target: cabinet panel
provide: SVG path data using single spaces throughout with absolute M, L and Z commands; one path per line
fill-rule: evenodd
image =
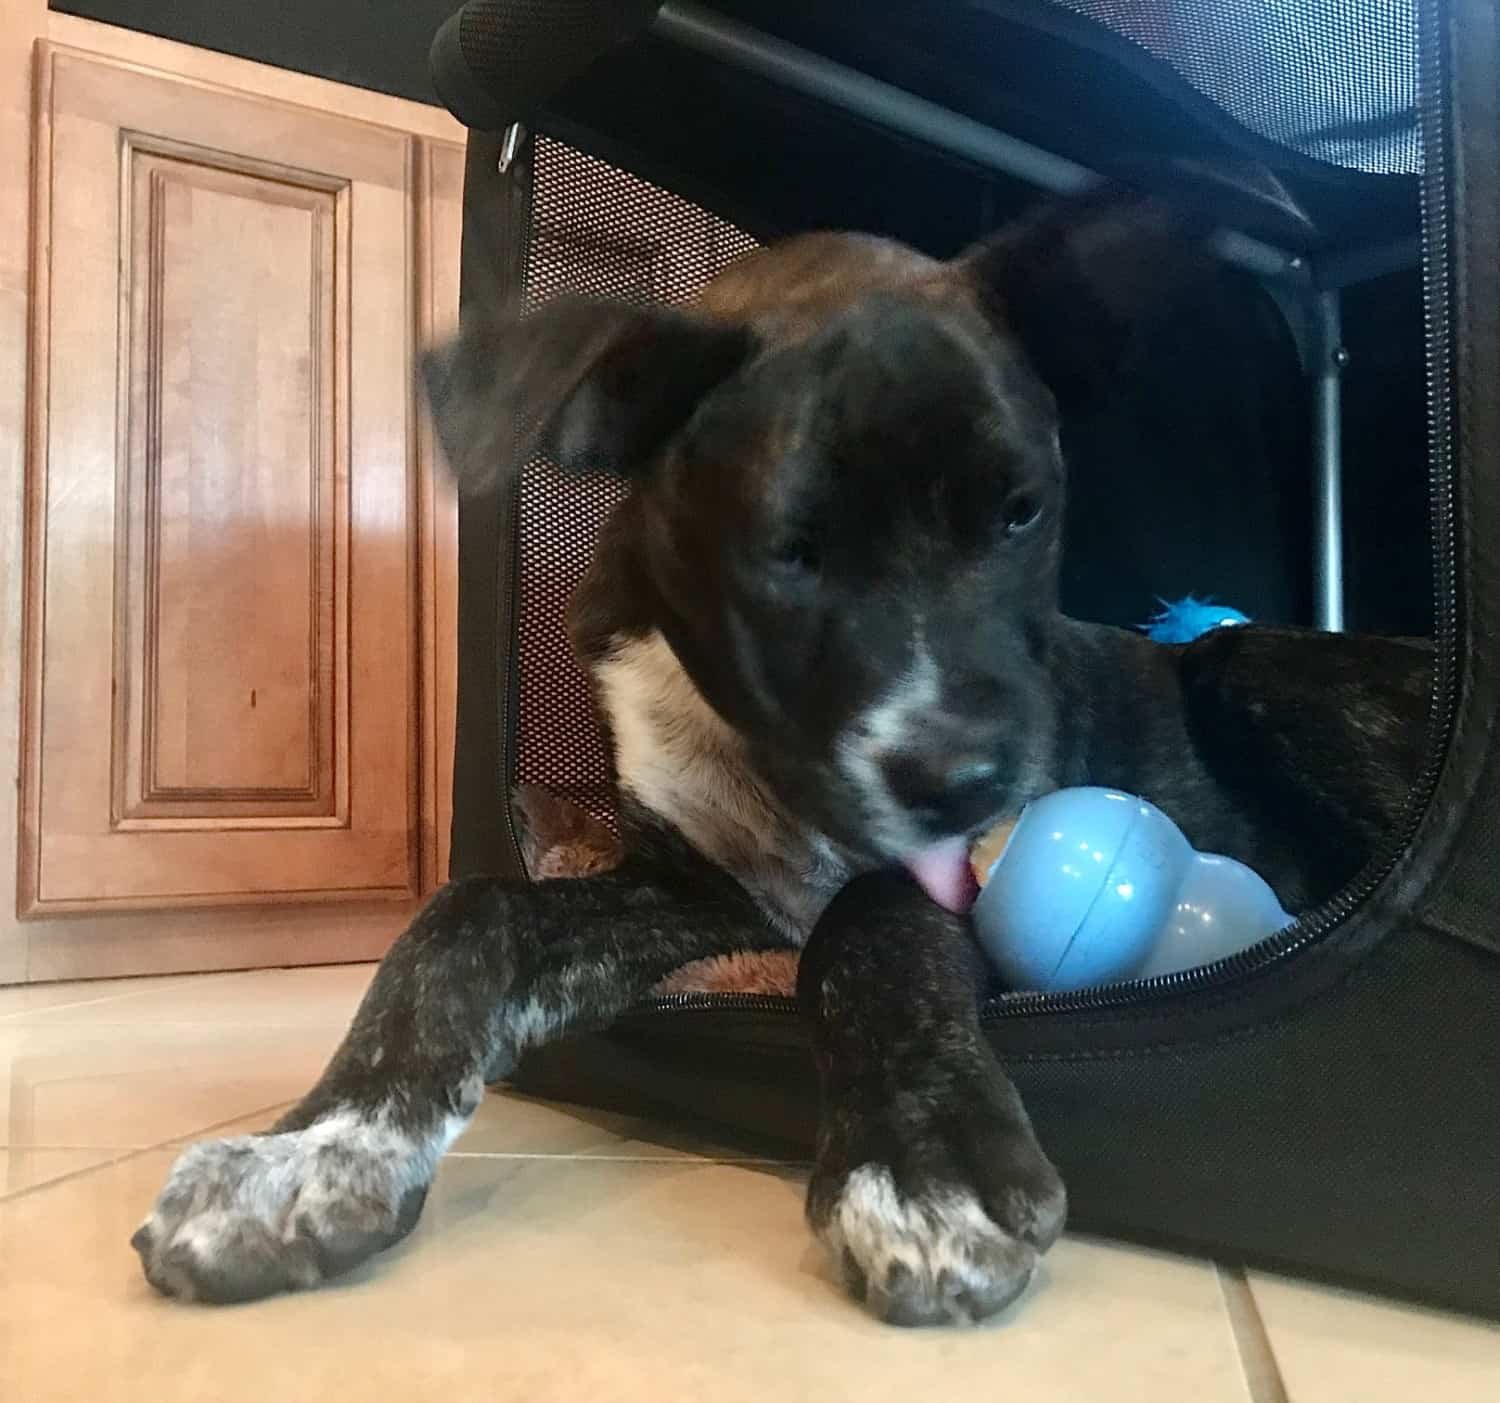
M 199 156 L 157 153 L 135 138 L 124 152 L 130 223 L 126 244 L 126 525 L 116 698 L 117 814 L 122 820 L 296 813 L 337 822 L 348 816 L 335 785 L 347 689 L 347 581 L 346 440 L 337 433 L 339 326 L 346 324 L 347 199 L 325 182 L 230 169 Z
M 22 907 L 29 912 L 318 898 L 409 898 L 420 890 L 419 521 L 412 382 L 415 142 L 402 133 L 53 47 L 40 54 L 37 375 L 31 491 L 30 622 L 23 791 Z

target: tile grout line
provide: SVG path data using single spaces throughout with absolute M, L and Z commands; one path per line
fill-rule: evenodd
M 6 1204 L 72 1180 L 118 1166 L 146 1154 L 185 1147 L 188 1139 L 197 1139 L 242 1120 L 265 1115 L 296 1103 L 284 1100 L 229 1117 L 178 1136 L 169 1137 L 153 1144 L 129 1148 L 101 1163 L 80 1168 L 9 1193 L 0 1194 L 0 1204 Z M 0 1151 L 23 1153 L 35 1147 L 23 1146 L 0 1147 Z M 110 1147 L 64 1147 L 85 1152 L 91 1148 L 103 1148 L 105 1153 L 111 1153 Z
M 811 1161 L 740 1156 L 697 1155 L 689 1152 L 657 1155 L 599 1154 L 584 1152 L 513 1152 L 449 1151 L 440 1162 L 457 1159 L 534 1161 L 563 1161 L 587 1163 L 623 1163 L 706 1165 L 734 1166 L 739 1165 L 811 1168 Z
M 242 1121 L 270 1115 L 296 1105 L 298 1098 L 279 1100 L 189 1131 L 184 1134 L 170 1137 L 145 1149 L 150 1150 L 175 1148 Z M 259 1132 L 242 1132 L 248 1134 Z
M 0 1154 L 38 1152 L 98 1153 L 108 1156 L 100 1162 L 75 1169 L 13 1191 L 0 1191 L 0 1203 L 10 1202 L 89 1174 L 110 1169 L 146 1154 L 178 1148 L 241 1121 L 267 1116 L 297 1103 L 293 1101 L 279 1101 L 147 1145 L 123 1147 L 118 1146 L 0 1145 Z M 695 1155 L 690 1153 L 651 1155 L 530 1152 L 449 1151 L 442 1160 L 559 1161 L 606 1164 L 669 1164 L 791 1168 L 810 1168 L 810 1161 L 746 1156 Z
M 32 1152 L 122 1154 L 158 1149 L 168 1141 L 161 1144 L 144 1145 L 82 1144 L 59 1144 L 55 1143 L 33 1144 L 0 1144 L 0 1153 L 23 1154 Z
M 0 1015 L 0 1025 L 24 1018 L 40 1018 L 54 1013 L 134 1000 L 165 992 L 160 988 L 129 991 L 118 991 L 100 994 L 94 997 L 82 997 L 65 1002 L 32 1009 L 22 1009 Z M 246 971 L 230 971 L 217 974 L 187 974 L 180 976 L 166 976 L 194 981 L 200 987 L 222 983 L 237 977 Z M 145 976 L 154 980 L 164 976 Z M 28 988 L 23 985 L 15 987 Z
M 1224 1307 L 1237 1352 L 1250 1403 L 1290 1403 L 1290 1398 L 1259 1308 L 1243 1267 L 1215 1263 L 1216 1274 Z
M 80 1167 L 17 1189 L 0 1191 L 0 1208 L 43 1190 L 52 1188 L 78 1178 L 115 1167 L 141 1154 L 151 1152 L 146 1147 L 120 1150 L 107 1149 L 99 1151 L 108 1157 L 96 1163 Z M 27 1150 L 0 1150 L 0 1153 L 23 1153 Z
M 183 984 L 191 983 L 197 988 L 222 985 L 231 981 L 277 974 L 297 975 L 307 971 L 347 970 L 369 968 L 372 972 L 378 962 L 358 962 L 350 965 L 270 966 L 236 970 L 189 972 L 173 975 L 150 975 L 82 982 L 104 986 L 135 982 L 179 981 Z M 10 1021 L 45 1017 L 53 1013 L 130 1002 L 168 992 L 164 987 L 149 989 L 123 990 L 72 999 L 66 1002 L 0 1014 L 0 1028 Z M 167 1018 L 156 1021 L 221 1026 L 225 1024 L 224 1019 L 197 1019 L 179 1020 Z M 257 1022 L 255 1026 L 293 1027 L 310 1026 L 300 1023 L 263 1025 Z M 0 994 L 8 988 L 46 987 L 21 985 L 0 987 Z M 346 1027 L 351 1013 L 343 1018 L 340 1027 Z
M 144 1026 L 154 1029 L 208 1029 L 230 1031 L 256 1030 L 270 1032 L 325 1032 L 333 1036 L 342 1036 L 353 1016 L 353 1011 L 343 1021 L 326 1023 L 321 1020 L 296 1021 L 254 1020 L 232 1018 L 190 1018 L 155 1017 L 144 1023 L 139 1019 L 95 1019 L 46 1024 L 43 1015 L 48 1010 L 35 1013 L 20 1013 L 0 1016 L 0 1033 L 7 1031 L 8 1022 L 31 1019 L 30 1023 L 17 1022 L 16 1026 L 52 1031 L 58 1029 L 124 1029 Z
M 609 1163 L 670 1163 L 772 1166 L 794 1168 L 811 1168 L 811 1160 L 747 1155 L 727 1155 L 687 1151 L 660 1154 L 594 1153 L 586 1151 L 507 1151 L 455 1150 L 442 1155 L 442 1160 L 558 1160 Z M 97 1154 L 121 1157 L 176 1148 L 226 1126 L 296 1103 L 284 1102 L 260 1111 L 253 1111 L 184 1134 L 146 1145 L 48 1144 L 0 1144 L 0 1154 L 54 1153 Z

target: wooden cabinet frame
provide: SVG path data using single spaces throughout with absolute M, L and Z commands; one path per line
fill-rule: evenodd
M 18 831 L 0 806 L 0 839 L 17 838 L 15 920 L 0 908 L 0 981 L 368 958 L 379 953 L 446 869 L 452 738 L 455 511 L 428 426 L 410 401 L 396 451 L 404 456 L 399 567 L 405 703 L 399 745 L 407 780 L 400 835 L 391 833 L 390 882 L 377 870 L 361 873 L 353 889 L 318 884 L 323 859 L 312 856 L 297 888 L 273 876 L 258 889 L 115 891 L 102 898 L 46 885 L 41 807 L 47 592 L 47 502 L 58 512 L 48 385 L 55 229 L 50 195 L 50 99 L 59 63 L 88 64 L 146 86 L 162 81 L 201 92 L 204 111 L 257 112 L 260 122 L 304 130 L 314 122 L 402 153 L 402 190 L 378 225 L 404 244 L 405 296 L 398 312 L 403 393 L 410 395 L 414 348 L 446 330 L 456 316 L 462 155 L 457 125 L 432 109 L 48 13 L 27 3 L 35 37 L 32 213 L 27 253 L 30 401 L 25 420 L 11 421 L 11 400 L 0 401 L 0 486 L 19 486 L 15 449 L 26 443 L 24 573 L 6 561 L 8 579 L 20 575 L 26 620 L 24 668 L 16 652 L 2 654 L 7 708 L 20 693 Z M 378 682 L 351 660 L 338 665 L 349 606 L 336 574 L 320 590 L 309 667 L 318 676 L 307 724 L 307 759 L 264 767 L 272 783 L 240 784 L 234 772 L 184 774 L 182 743 L 165 761 L 161 735 L 151 735 L 141 690 L 154 684 L 136 649 L 152 616 L 147 595 L 163 556 L 149 510 L 111 512 L 124 549 L 91 555 L 94 570 L 108 558 L 110 678 L 128 678 L 136 694 L 122 698 L 119 686 L 92 714 L 108 714 L 109 835 L 159 841 L 162 853 L 189 851 L 195 838 L 258 840 L 271 827 L 287 837 L 286 853 L 306 852 L 301 837 L 338 839 L 352 821 L 362 771 L 339 746 L 360 711 L 361 688 Z M 347 269 L 351 186 L 253 148 L 239 137 L 203 142 L 122 124 L 120 209 L 156 199 L 182 173 L 236 195 L 241 181 L 310 211 L 323 256 Z M 340 509 L 340 434 L 357 434 L 346 386 L 317 471 L 334 498 L 318 528 L 313 571 L 349 562 L 359 503 Z M 331 282 L 330 334 L 349 336 L 348 272 Z M 15 78 L 22 36 L 0 38 L 0 83 Z M 16 267 L 15 221 L 0 224 L 0 275 Z M 0 110 L 0 157 L 19 144 L 14 110 Z M 20 600 L 5 599 L 0 646 L 12 640 Z M 117 470 L 138 468 L 150 455 L 117 443 Z M 137 508 L 162 486 L 131 481 L 123 500 Z M 151 320 L 125 306 L 120 325 L 149 337 Z M 120 355 L 119 376 L 141 375 L 141 356 Z M 139 405 L 153 394 L 128 384 L 114 388 Z M 0 306 L 6 331 L 16 321 L 14 297 Z M 149 435 L 151 426 L 135 423 L 125 433 Z M 1 710 L 0 741 L 12 728 Z

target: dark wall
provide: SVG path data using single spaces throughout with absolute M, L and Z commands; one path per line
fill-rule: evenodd
M 436 105 L 428 74 L 428 50 L 437 27 L 459 6 L 460 0 L 50 0 L 50 8 L 198 46 Z

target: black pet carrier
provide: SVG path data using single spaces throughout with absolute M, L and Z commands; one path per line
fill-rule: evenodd
M 1064 996 L 997 996 L 985 1024 L 1069 1186 L 1075 1225 L 1348 1280 L 1500 1315 L 1500 755 L 1496 748 L 1499 582 L 1491 545 L 1500 529 L 1500 25 L 1494 0 L 870 0 L 855 7 L 768 0 L 471 0 L 439 33 L 433 52 L 436 87 L 470 129 L 462 286 L 465 306 L 574 290 L 645 302 L 683 300 L 755 242 L 807 227 L 863 228 L 947 255 L 1036 197 L 1118 177 L 1197 203 L 1217 225 L 1225 275 L 1212 296 L 1151 334 L 1108 404 L 1067 429 L 1070 493 L 1064 591 L 1067 612 L 1125 626 L 1141 622 L 1162 598 L 1206 592 L 1260 620 L 1436 639 L 1427 763 L 1399 832 L 1365 874 L 1289 931 L 1240 957 L 1191 975 Z M 508 797 L 515 783 L 545 785 L 607 820 L 612 806 L 605 754 L 563 632 L 563 606 L 621 489 L 605 479 L 565 479 L 539 459 L 501 499 L 462 505 L 459 732 L 453 849 L 455 873 L 523 871 Z M 807 1145 L 818 1109 L 808 1034 L 790 1000 L 727 995 L 659 999 L 597 1035 L 533 1053 L 518 1073 L 527 1089 L 580 1102 L 686 1113 Z

